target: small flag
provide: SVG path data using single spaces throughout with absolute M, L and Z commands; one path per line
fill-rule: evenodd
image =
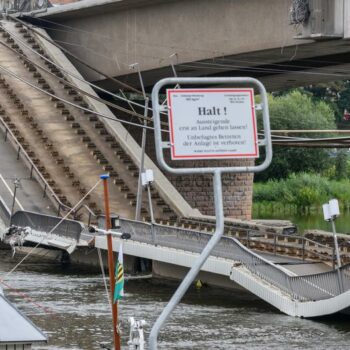
M 115 283 L 113 303 L 114 303 L 119 300 L 124 296 L 124 280 L 123 259 L 123 255 L 122 244 L 121 242 L 118 257 L 118 259 L 115 272 Z

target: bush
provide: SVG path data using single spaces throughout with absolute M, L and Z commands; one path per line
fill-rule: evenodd
M 337 181 L 333 180 L 329 180 L 317 174 L 307 173 L 300 173 L 298 174 L 292 174 L 286 179 L 278 180 L 271 180 L 266 183 L 260 183 L 254 184 L 253 199 L 255 203 L 273 203 L 283 205 L 289 204 L 296 207 L 298 211 L 303 212 L 308 211 L 313 207 L 320 208 L 322 204 L 333 198 L 337 198 L 342 206 L 350 207 L 350 181 L 348 180 Z

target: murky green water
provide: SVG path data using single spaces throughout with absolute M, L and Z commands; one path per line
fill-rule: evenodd
M 301 215 L 285 213 L 271 213 L 266 212 L 264 213 L 260 213 L 254 212 L 253 216 L 256 219 L 277 219 L 290 220 L 297 225 L 298 232 L 303 232 L 308 229 L 318 229 L 327 231 L 331 232 L 331 223 L 324 221 L 323 216 L 321 212 L 316 213 L 314 212 L 308 215 Z M 346 233 L 350 234 L 350 212 L 344 211 L 335 221 L 337 232 L 342 233 Z

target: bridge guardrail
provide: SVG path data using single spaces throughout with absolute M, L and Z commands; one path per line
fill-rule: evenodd
M 17 153 L 17 157 L 21 156 L 24 161 L 30 169 L 30 178 L 35 177 L 35 178 L 43 189 L 43 197 L 47 196 L 47 192 L 49 192 L 57 209 L 57 216 L 61 216 L 61 210 L 69 212 L 72 208 L 66 205 L 61 201 L 52 188 L 46 180 L 42 175 L 39 170 L 30 157 L 24 148 L 13 133 L 9 128 L 1 116 L 0 118 L 0 128 L 2 128 L 5 134 L 5 141 L 10 135 L 13 146 L 18 148 Z M 89 226 L 92 217 L 98 217 L 87 205 L 84 205 L 72 212 L 74 219 L 80 209 L 85 209 L 88 214 L 88 224 Z
M 67 219 L 63 220 L 57 217 L 46 215 L 25 211 L 17 211 L 12 218 L 12 224 L 16 226 L 23 227 L 29 227 L 35 230 L 48 233 L 54 228 L 56 229 L 52 233 L 57 235 L 79 241 L 80 235 L 84 228 L 84 225 L 76 221 L 71 220 Z
M 61 202 L 51 187 L 47 182 L 38 169 L 24 148 L 13 133 L 8 127 L 8 126 L 1 116 L 0 119 L 5 136 L 5 142 L 9 136 L 11 136 L 11 140 L 14 145 L 18 147 L 17 153 L 17 157 L 22 156 L 30 169 L 30 177 L 35 176 L 36 180 L 42 185 L 43 189 L 43 196 L 45 197 L 48 190 L 54 200 L 58 210 L 58 217 L 60 214 L 60 210 L 63 209 L 68 211 L 73 209 Z
M 1 12 L 9 13 L 24 12 L 38 11 L 38 10 L 42 11 L 46 11 L 49 6 L 49 1 L 47 0 L 29 0 L 31 1 L 25 0 L 0 0 L 0 6 Z
M 224 236 L 214 249 L 211 255 L 228 259 L 242 263 L 250 272 L 274 286 L 291 295 L 292 298 L 301 301 L 319 300 L 331 298 L 344 292 L 350 290 L 350 264 L 344 266 L 340 268 L 343 284 L 343 290 L 342 292 L 338 282 L 338 273 L 336 269 L 329 272 L 315 274 L 302 276 L 290 276 L 283 269 L 253 252 L 247 248 L 235 238 Z M 200 253 L 207 242 L 211 238 L 211 234 L 209 234 L 197 231 L 157 224 L 153 224 L 124 219 L 120 219 L 120 223 L 122 232 L 132 233 L 132 240 L 140 241 L 145 243 L 165 246 L 167 247 Z
M 267 232 L 262 231 L 261 227 L 257 228 L 251 227 L 244 227 L 244 225 L 240 224 L 236 227 L 231 223 L 225 223 L 225 229 L 228 235 L 237 239 L 249 248 L 254 249 L 259 249 L 263 248 L 268 251 L 276 255 L 280 252 L 291 250 L 294 250 L 294 254 L 305 260 L 306 257 L 311 257 L 320 259 L 324 261 L 328 261 L 334 265 L 335 257 L 335 251 L 334 247 L 312 240 L 302 236 L 291 234 L 289 229 L 283 229 L 281 233 L 279 231 L 275 232 Z M 203 224 L 203 228 L 207 230 L 209 223 L 203 220 L 184 219 L 185 223 L 194 223 L 198 225 L 199 230 L 203 232 L 200 228 Z M 215 222 L 210 222 L 211 225 L 215 226 Z M 184 229 L 192 229 L 186 227 Z
M 10 209 L 7 207 L 6 203 L 2 197 L 0 195 L 0 216 L 6 224 L 7 223 L 10 221 L 11 213 Z

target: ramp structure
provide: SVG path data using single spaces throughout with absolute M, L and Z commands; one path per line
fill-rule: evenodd
M 291 266 L 298 264 L 305 264 L 299 273 L 295 273 L 286 263 L 282 265 L 272 256 L 267 255 L 262 252 L 253 251 L 245 246 L 234 237 L 222 237 L 222 238 L 201 270 L 225 276 L 233 282 L 244 288 L 288 315 L 300 317 L 317 317 L 340 312 L 347 312 L 350 305 L 350 264 L 346 264 L 338 269 L 329 269 L 325 272 L 317 272 L 317 265 L 310 264 L 307 268 L 305 261 L 290 260 Z M 211 235 L 196 231 L 160 225 L 149 225 L 144 223 L 127 220 L 120 220 L 121 231 L 131 233 L 131 240 L 122 244 L 124 253 L 133 255 L 137 252 L 144 257 L 178 266 L 190 267 L 193 262 L 211 237 Z M 95 247 L 106 249 L 105 237 L 96 237 Z M 120 242 L 118 238 L 114 238 L 114 251 L 118 251 Z M 308 270 L 308 274 L 302 271 Z
M 273 253 L 265 236 L 257 231 L 250 230 L 254 250 L 246 246 L 250 242 L 243 236 L 239 237 L 241 229 L 237 229 L 236 236 L 223 236 L 201 269 L 200 277 L 203 282 L 220 281 L 226 287 L 234 289 L 243 288 L 259 297 L 282 312 L 292 316 L 303 317 L 318 317 L 339 312 L 346 313 L 350 310 L 350 264 L 345 262 L 350 261 L 350 254 L 343 251 L 341 255 L 343 266 L 339 268 L 332 267 L 333 258 L 332 249 L 321 244 L 307 240 L 302 245 L 305 250 L 298 255 L 291 251 L 291 244 L 286 243 L 283 251 L 281 241 L 278 246 L 279 254 L 275 248 Z M 181 278 L 178 272 L 191 267 L 210 239 L 212 234 L 184 228 L 125 219 L 119 219 L 120 228 L 115 230 L 132 235 L 130 239 L 123 242 L 123 250 L 126 255 L 152 260 L 154 270 L 160 263 L 168 266 L 174 278 Z M 74 254 L 75 248 L 94 247 L 107 251 L 106 235 L 91 235 L 85 226 L 78 222 L 65 219 L 54 232 L 47 234 L 60 222 L 60 218 L 28 212 L 17 212 L 13 218 L 13 226 L 2 239 L 24 253 L 34 245 L 41 250 L 38 255 L 49 257 L 57 259 L 61 257 L 60 253 Z M 113 249 L 118 252 L 121 242 L 120 238 L 114 238 Z M 299 237 L 283 237 L 297 240 L 304 239 Z M 330 253 L 324 253 L 328 248 Z

